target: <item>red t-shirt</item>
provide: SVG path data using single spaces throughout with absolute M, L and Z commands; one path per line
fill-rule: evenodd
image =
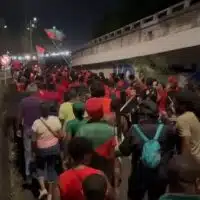
M 37 93 L 36 92 L 36 96 L 40 97 L 42 100 L 51 101 L 56 101 L 60 103 L 62 100 L 58 92 L 49 91 L 41 90 Z
M 126 89 L 126 93 L 127 97 L 132 97 L 132 89 L 133 88 L 129 87 Z
M 117 89 L 115 92 L 115 94 L 118 100 L 119 99 L 121 98 L 121 91 Z
M 59 186 L 61 198 L 61 200 L 84 200 L 84 197 L 82 189 L 82 183 L 86 177 L 87 177 L 94 174 L 99 174 L 100 172 L 100 171 L 89 167 L 85 167 L 81 169 L 71 169 L 66 171 L 60 175 L 59 180 Z
M 110 96 L 110 88 L 106 85 L 104 85 L 105 93 L 105 97 L 109 98 Z
M 103 113 L 105 114 L 109 114 L 111 111 L 111 102 L 112 100 L 110 98 L 104 97 L 102 99 Z
M 19 92 L 21 92 L 25 91 L 25 84 L 23 83 L 16 83 L 17 91 Z
M 69 86 L 69 84 L 67 80 L 62 80 L 62 83 L 61 83 L 67 90 Z
M 56 86 L 56 89 L 59 94 L 62 99 L 63 97 L 63 96 L 66 90 L 65 86 L 62 84 L 60 84 Z
M 166 111 L 166 107 L 167 97 L 168 95 L 166 91 L 164 90 L 160 91 L 158 91 L 158 95 L 160 96 L 160 99 L 158 103 L 159 111 L 160 112 Z

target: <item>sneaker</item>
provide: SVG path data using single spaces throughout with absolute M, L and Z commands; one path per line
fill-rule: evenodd
M 46 189 L 42 190 L 40 190 L 39 193 L 40 193 L 38 199 L 40 200 L 44 197 L 48 195 L 48 193 Z

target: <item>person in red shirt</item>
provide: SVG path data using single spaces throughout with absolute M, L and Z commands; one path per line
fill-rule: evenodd
M 104 84 L 105 96 L 105 97 L 109 98 L 110 96 L 110 87 L 109 89 L 108 85 Z
M 104 115 L 107 114 L 109 114 L 111 111 L 111 98 L 106 97 L 105 94 L 105 90 L 104 86 L 102 82 L 97 81 L 95 82 L 91 85 L 90 91 L 91 89 L 91 95 L 92 97 L 101 98 L 102 105 L 103 107 L 103 111 Z
M 68 89 L 69 85 L 69 81 L 67 80 L 67 76 L 68 75 L 64 76 L 63 81 L 62 79 L 61 84 L 66 88 L 64 89 Z
M 99 174 L 95 174 L 88 176 L 84 181 L 82 185 L 83 185 L 83 191 L 85 198 L 85 200 L 105 200 L 106 198 L 107 187 L 107 183 L 105 177 Z
M 49 84 L 47 88 L 45 88 L 45 84 L 44 83 L 40 83 L 39 85 L 38 83 L 38 91 L 35 95 L 42 99 L 42 100 L 49 101 L 55 101 L 59 103 L 63 102 L 62 101 L 61 97 L 60 97 L 59 93 L 54 91 L 53 84 Z
M 60 99 L 63 99 L 63 96 L 66 91 L 66 87 L 62 84 L 61 77 L 59 78 L 57 78 L 56 90 L 60 97 Z
M 178 81 L 176 77 L 175 76 L 172 76 L 168 77 L 168 92 L 178 92 L 180 88 L 179 89 L 178 82 Z
M 68 153 L 72 162 L 71 164 L 73 167 L 60 175 L 58 183 L 59 187 L 60 194 L 61 200 L 85 200 L 85 196 L 83 192 L 83 183 L 86 179 L 89 176 L 97 174 L 104 176 L 106 178 L 101 171 L 95 169 L 87 166 L 90 164 L 93 152 L 93 148 L 92 143 L 91 141 L 83 137 L 76 137 L 70 141 L 68 145 Z M 108 185 L 108 180 L 107 183 Z
M 161 84 L 158 84 L 157 91 L 157 104 L 158 102 L 159 113 L 164 114 L 166 113 L 167 99 L 168 94 L 166 90 L 165 91 L 165 86 Z
M 21 77 L 19 82 L 16 82 L 16 88 L 18 92 L 24 92 L 25 90 L 25 84 L 26 80 L 25 77 Z

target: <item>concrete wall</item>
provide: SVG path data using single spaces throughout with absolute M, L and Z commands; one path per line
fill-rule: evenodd
M 120 60 L 149 55 L 190 47 L 200 45 L 200 4 L 194 6 L 186 7 L 187 0 L 178 6 L 184 7 L 180 11 L 170 14 L 175 7 L 171 7 L 165 10 L 168 14 L 163 18 L 159 19 L 160 14 L 162 11 L 151 16 L 149 16 L 153 18 L 150 22 L 144 23 L 146 19 L 139 20 L 140 27 L 131 31 L 127 33 L 124 27 L 121 31 L 121 35 L 118 36 L 117 34 L 120 30 L 115 31 L 115 37 L 108 40 L 104 40 L 100 38 L 96 44 L 93 41 L 93 43 L 78 51 L 73 53 L 72 58 L 72 66 L 86 65 Z M 102 38 L 106 38 L 103 35 Z

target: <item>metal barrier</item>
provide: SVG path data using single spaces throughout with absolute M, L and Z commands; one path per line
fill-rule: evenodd
M 114 31 L 101 36 L 91 41 L 86 44 L 80 49 L 77 50 L 73 52 L 73 56 L 74 58 L 83 56 L 83 51 L 88 48 L 92 47 L 96 45 L 104 43 L 107 41 L 112 40 L 117 38 L 128 34 L 153 25 L 157 24 L 162 21 L 174 15 L 185 11 L 188 10 L 198 3 L 200 3 L 200 0 L 184 0 L 184 1 L 169 7 L 154 14 L 137 21 L 129 24 Z

